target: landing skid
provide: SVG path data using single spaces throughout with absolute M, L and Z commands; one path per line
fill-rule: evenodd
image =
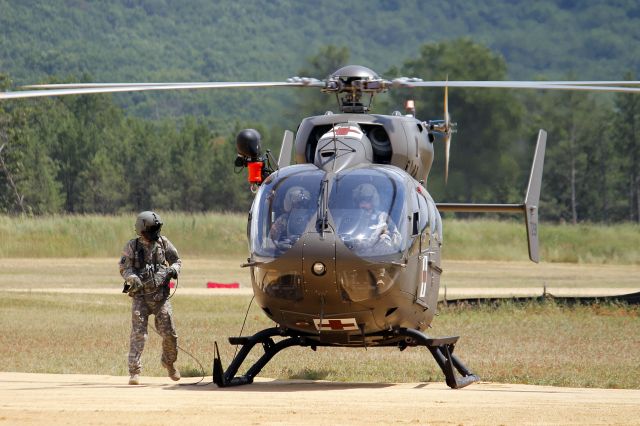
M 230 337 L 229 342 L 233 345 L 241 345 L 241 349 L 234 358 L 226 371 L 224 370 L 218 348 L 217 342 L 215 343 L 213 367 L 213 382 L 220 387 L 225 387 L 251 384 L 254 378 L 271 359 L 280 351 L 291 346 L 309 347 L 315 351 L 318 346 L 343 346 L 335 343 L 324 343 L 317 340 L 318 336 L 314 334 L 307 334 L 292 330 L 275 327 L 260 331 L 252 336 L 242 337 Z M 457 356 L 453 355 L 454 346 L 459 337 L 431 338 L 417 330 L 402 328 L 388 332 L 376 333 L 367 336 L 381 336 L 384 343 L 374 346 L 397 346 L 402 350 L 409 346 L 425 346 L 430 352 L 443 372 L 448 386 L 454 389 L 462 388 L 480 380 L 478 376 L 470 372 Z M 257 344 L 261 343 L 264 353 L 247 371 L 244 375 L 236 376 L 237 372 L 249 353 Z M 272 339 L 277 336 L 285 338 L 277 342 Z

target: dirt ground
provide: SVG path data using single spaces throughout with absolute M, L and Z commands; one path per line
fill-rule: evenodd
M 166 378 L 143 377 L 141 386 L 127 386 L 127 377 L 88 375 L 61 375 L 0 372 L 0 424 L 150 424 L 304 424 L 525 424 L 558 424 L 639 425 L 640 390 L 584 389 L 501 384 L 481 382 L 460 390 L 451 390 L 441 383 L 410 383 L 396 384 L 340 383 L 313 381 L 277 381 L 261 378 L 251 385 L 234 388 L 220 389 L 211 383 L 211 376 L 197 386 L 187 384 L 197 382 L 197 378 L 183 378 L 179 385 Z

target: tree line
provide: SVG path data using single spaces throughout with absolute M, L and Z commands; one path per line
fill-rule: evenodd
M 0 211 L 11 214 L 84 213 L 114 213 L 147 209 L 161 209 L 191 212 L 213 210 L 239 211 L 245 209 L 250 201 L 250 192 L 242 189 L 244 177 L 234 171 L 235 147 L 225 135 L 220 135 L 209 122 L 193 118 L 154 121 L 126 116 L 123 110 L 114 104 L 110 96 L 98 95 L 1 103 L 0 111 Z
M 264 146 L 277 151 L 284 128 L 268 121 L 235 122 L 209 116 L 152 119 L 130 116 L 108 94 L 0 102 L 0 212 L 9 214 L 112 213 L 135 211 L 149 208 L 182 211 L 247 211 L 252 198 L 244 175 L 234 168 L 236 134 L 241 128 L 254 127 L 262 133 Z M 436 143 L 436 162 L 427 186 L 437 201 L 464 202 L 520 202 L 525 190 L 537 129 L 544 128 L 549 134 L 544 172 L 541 211 L 542 219 L 575 223 L 582 221 L 607 222 L 640 221 L 640 96 L 631 94 L 602 95 L 583 92 L 553 92 L 449 88 L 450 112 L 458 130 L 452 141 L 449 182 L 444 185 L 442 144 Z M 454 80 L 507 80 L 508 70 L 504 57 L 467 38 L 422 45 L 420 53 L 382 74 L 388 78 L 401 75 L 441 81 L 443 74 Z M 396 91 L 375 101 L 373 113 L 390 113 L 410 98 L 416 101 L 418 118 L 442 119 L 443 90 Z M 294 93 L 295 99 L 280 112 L 284 122 L 294 123 L 306 116 L 336 108 L 325 95 L 308 91 Z M 321 47 L 298 74 L 322 78 L 351 59 L 349 48 L 329 45 Z M 9 76 L 0 76 L 0 88 L 9 88 Z M 623 79 L 634 79 L 634 75 L 628 72 Z

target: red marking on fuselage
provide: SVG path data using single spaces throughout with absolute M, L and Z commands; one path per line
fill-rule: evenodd
M 328 327 L 332 330 L 342 330 L 346 328 L 347 327 L 356 327 L 356 323 L 344 323 L 343 324 L 341 320 L 328 320 L 328 322 L 324 322 L 320 324 L 320 328 L 324 328 Z

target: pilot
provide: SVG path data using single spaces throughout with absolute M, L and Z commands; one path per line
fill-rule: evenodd
M 170 278 L 177 278 L 181 268 L 181 260 L 175 247 L 166 237 L 159 235 L 163 224 L 159 215 L 151 211 L 145 211 L 136 216 L 135 229 L 138 237 L 129 241 L 125 246 L 119 264 L 120 273 L 125 280 L 124 290 L 132 299 L 132 328 L 130 338 L 130 349 L 128 357 L 128 365 L 130 376 L 129 385 L 138 385 L 141 368 L 141 357 L 147 337 L 148 316 L 153 313 L 157 332 L 163 337 L 161 363 L 168 372 L 168 377 L 175 381 L 180 380 L 180 373 L 174 366 L 177 356 L 177 334 L 174 326 L 171 303 L 168 299 Z
M 269 235 L 274 242 L 276 242 L 288 239 L 291 244 L 295 242 L 290 238 L 298 238 L 304 231 L 312 213 L 311 198 L 309 191 L 300 186 L 293 186 L 286 192 L 283 204 L 284 211 L 276 220 L 271 227 Z
M 361 212 L 361 219 L 359 222 L 358 231 L 353 235 L 356 239 L 360 239 L 362 243 L 371 248 L 375 246 L 382 245 L 382 247 L 392 247 L 396 245 L 399 239 L 400 235 L 387 213 L 380 210 L 380 198 L 376 187 L 370 183 L 364 183 L 357 186 L 353 191 L 353 199 L 356 206 Z

